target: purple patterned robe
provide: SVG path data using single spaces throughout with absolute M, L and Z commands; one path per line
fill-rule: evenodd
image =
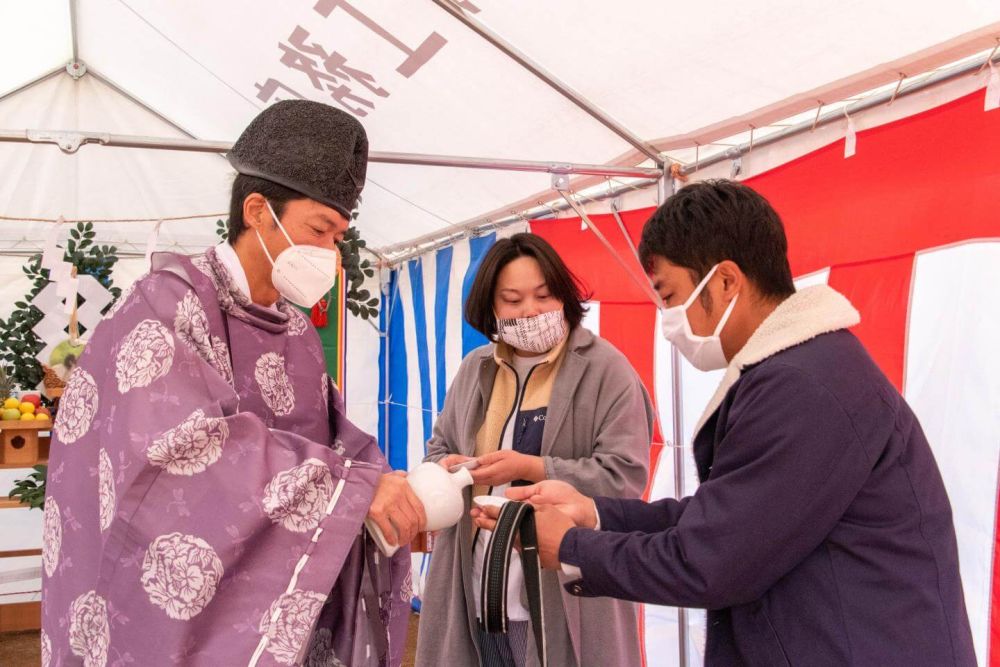
M 66 390 L 54 426 L 44 523 L 42 664 L 96 667 L 127 665 L 310 665 L 400 665 L 404 648 L 409 606 L 409 550 L 403 549 L 391 560 L 381 557 L 361 528 L 385 462 L 374 440 L 346 420 L 342 400 L 327 376 L 319 337 L 303 314 L 282 300 L 277 311 L 250 304 L 212 251 L 194 260 L 168 253 L 154 255 L 154 270 L 125 293 L 94 333 Z

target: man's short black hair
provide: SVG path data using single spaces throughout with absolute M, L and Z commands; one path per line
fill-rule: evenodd
M 553 247 L 541 237 L 528 233 L 519 233 L 507 238 L 498 240 L 487 252 L 478 270 L 466 301 L 464 314 L 467 322 L 491 340 L 495 340 L 497 333 L 496 319 L 494 311 L 494 295 L 499 274 L 507 264 L 520 257 L 533 257 L 538 263 L 550 294 L 563 303 L 563 309 L 569 330 L 573 330 L 580 324 L 586 311 L 583 304 L 590 296 L 584 294 L 578 280 L 568 268 Z
M 676 265 L 690 270 L 697 284 L 714 265 L 725 260 L 734 261 L 765 298 L 785 298 L 795 292 L 787 252 L 787 242 L 783 225 L 777 213 L 765 198 L 748 186 L 729 180 L 707 180 L 687 185 L 671 196 L 656 210 L 644 226 L 639 250 L 641 261 L 648 272 L 652 268 L 653 257 L 659 256 Z
M 248 229 L 243 218 L 243 205 L 246 198 L 253 193 L 258 193 L 265 197 L 271 204 L 279 218 L 284 211 L 284 206 L 289 201 L 307 198 L 300 193 L 268 180 L 238 173 L 232 186 L 227 236 L 228 243 L 233 244 Z

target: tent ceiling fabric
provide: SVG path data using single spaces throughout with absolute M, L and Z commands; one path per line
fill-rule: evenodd
M 65 155 L 55 145 L 1 144 L 0 149 L 0 216 L 30 218 L 136 218 L 151 219 L 199 214 L 219 214 L 229 209 L 227 191 L 231 183 L 230 168 L 222 155 L 85 146 L 73 155 Z M 76 81 L 67 75 L 54 77 L 0 102 L 0 115 L 4 125 L 70 129 L 117 128 L 123 133 L 181 138 L 183 134 L 141 106 L 130 101 L 94 77 L 86 76 Z M 165 223 L 160 232 L 164 246 L 179 242 L 184 248 L 199 249 L 215 241 L 215 221 L 224 214 L 205 219 Z M 119 249 L 142 252 L 152 223 L 98 223 L 101 243 L 126 244 Z M 50 225 L 44 223 L 3 221 L 0 225 L 0 246 L 7 248 L 38 248 Z
M 148 0 L 75 0 L 77 52 L 87 67 L 133 97 L 133 101 L 89 75 L 75 82 L 64 74 L 0 101 L 0 129 L 70 129 L 174 137 L 187 133 L 200 139 L 233 141 L 250 119 L 270 102 L 297 95 L 344 106 L 358 113 L 369 132 L 372 150 L 600 164 L 627 158 L 632 146 L 429 0 L 311 0 L 277 4 L 263 0 L 163 3 Z M 938 0 L 743 3 L 736 0 L 681 4 L 649 0 L 624 4 L 571 0 L 465 0 L 455 3 L 639 137 L 649 141 L 698 131 L 954 40 L 1000 21 L 1000 6 L 991 0 L 956 0 L 943 12 Z M 138 218 L 215 213 L 224 210 L 231 169 L 215 156 L 88 146 L 68 157 L 53 147 L 0 144 L 0 216 Z M 438 232 L 549 188 L 548 175 L 373 164 L 358 226 L 373 246 L 384 247 Z M 67 63 L 72 54 L 69 0 L 44 0 L 0 6 L 0 55 L 8 65 L 0 75 L 0 95 Z M 214 241 L 214 224 L 173 223 L 165 234 L 168 239 L 198 245 Z M 148 229 L 134 223 L 125 232 L 142 244 Z
M 64 1 L 55 2 L 44 0 L 39 2 L 8 2 L 0 4 L 0 62 L 5 63 L 0 70 L 0 96 L 5 94 L 56 68 L 65 66 L 72 56 L 72 44 L 69 5 Z

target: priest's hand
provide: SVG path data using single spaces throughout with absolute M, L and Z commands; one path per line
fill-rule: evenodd
M 562 567 L 559 558 L 559 552 L 562 541 L 569 530 L 575 527 L 574 520 L 551 505 L 543 505 L 535 507 L 535 517 L 539 556 L 542 567 L 547 569 L 558 570 Z M 483 508 L 475 508 L 471 511 L 475 524 L 480 528 L 491 531 L 495 529 L 496 524 L 501 508 L 496 506 L 490 506 Z
M 571 485 L 563 481 L 553 480 L 546 480 L 534 485 L 510 488 L 505 491 L 505 495 L 512 500 L 525 501 L 539 509 L 544 506 L 549 506 L 558 510 L 571 518 L 576 526 L 585 528 L 594 529 L 597 525 L 597 515 L 595 503 L 592 499 L 580 493 Z
M 405 473 L 393 472 L 382 476 L 376 490 L 374 499 L 369 509 L 368 517 L 376 523 L 389 544 L 394 546 L 409 544 L 418 533 L 424 531 L 426 524 L 426 517 L 423 505 L 414 493 L 406 479 Z
M 479 467 L 471 471 L 474 482 L 479 485 L 490 486 L 497 486 L 520 480 L 538 482 L 545 479 L 544 463 L 542 457 L 527 455 L 511 450 L 502 450 L 478 457 Z

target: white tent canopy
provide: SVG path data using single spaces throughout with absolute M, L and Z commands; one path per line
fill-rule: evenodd
M 1000 31 L 1000 6 L 988 0 L 966 0 L 943 6 L 931 0 L 833 3 L 780 1 L 750 5 L 732 0 L 710 4 L 572 2 L 323 0 L 302 3 L 234 2 L 164 4 L 141 0 L 44 0 L 0 5 L 0 96 L 0 131 L 55 130 L 232 142 L 252 117 L 273 100 L 297 95 L 344 106 L 361 115 L 376 154 L 460 155 L 492 160 L 656 166 L 656 162 L 700 160 L 754 126 L 761 137 L 783 120 L 992 48 Z M 215 241 L 213 220 L 224 216 L 231 169 L 218 155 L 87 146 L 67 157 L 51 144 L 5 145 L 0 154 L 0 250 L 37 249 L 46 223 L 24 220 L 85 219 L 129 221 L 109 225 L 105 238 L 141 249 L 156 219 L 198 217 L 164 224 L 163 242 L 194 251 Z M 359 225 L 372 246 L 397 252 L 414 239 L 447 235 L 464 223 L 524 210 L 552 197 L 548 174 L 372 163 Z M 75 80 L 64 68 L 73 61 L 84 64 L 87 74 Z
M 733 174 L 728 159 L 705 169 L 706 163 L 759 143 L 747 171 L 759 173 L 843 138 L 847 114 L 878 102 L 879 108 L 856 118 L 858 132 L 925 110 L 982 87 L 989 72 L 931 89 L 922 87 L 954 72 L 974 73 L 988 57 L 1000 65 L 1000 4 L 995 0 L 871 0 L 678 3 L 650 0 L 612 3 L 595 0 L 229 0 L 157 2 L 150 0 L 8 0 L 0 9 L 0 257 L 0 316 L 29 289 L 20 267 L 24 255 L 39 251 L 57 219 L 95 221 L 99 241 L 132 256 L 116 265 L 115 284 L 123 288 L 147 269 L 144 254 L 151 231 L 160 222 L 159 247 L 194 253 L 216 242 L 215 221 L 226 217 L 233 170 L 221 154 L 259 111 L 278 99 L 301 96 L 355 111 L 368 131 L 373 153 L 358 226 L 372 248 L 393 263 L 499 221 L 550 215 L 550 204 L 561 201 L 548 171 L 573 176 L 566 188 L 580 195 L 650 184 L 671 164 L 706 178 Z M 944 453 L 969 447 L 994 424 L 953 422 L 935 386 L 946 387 L 956 406 L 994 395 L 985 382 L 964 382 L 962 395 L 951 384 L 969 368 L 991 378 L 989 344 L 967 340 L 969 330 L 987 340 L 977 293 L 962 286 L 986 283 L 996 248 L 956 249 L 946 262 L 928 254 L 913 289 L 909 369 L 924 380 L 905 389 Z M 961 457 L 940 456 L 958 499 L 967 581 L 981 595 L 968 594 L 980 660 L 987 656 L 990 566 L 978 536 L 981 521 L 992 526 L 994 478 L 969 486 Z M 371 433 L 377 429 L 379 392 L 379 335 L 369 323 L 349 317 L 346 326 L 351 359 L 346 392 L 351 419 Z M 695 414 L 711 391 L 708 375 L 700 392 L 657 336 L 656 374 L 662 423 L 671 427 L 674 442 L 687 442 Z M 674 613 L 650 608 L 646 648 L 671 661 L 687 627 Z M 654 498 L 679 492 L 689 450 L 676 446 L 652 484 Z M 448 313 L 455 368 L 461 357 L 459 298 Z M 456 244 L 451 272 L 457 277 L 471 265 L 469 242 Z M 624 208 L 645 208 L 657 202 L 652 188 L 628 195 Z M 405 337 L 416 346 L 416 300 L 412 298 Z M 798 141 L 760 145 L 804 126 Z M 424 404 L 409 395 L 395 398 L 415 412 Z M 5 533 L 20 538 L 42 532 L 37 526 Z M 826 269 L 806 280 L 826 283 L 831 271 Z M 590 321 L 600 323 L 600 302 L 592 304 Z M 411 355 L 412 376 L 419 372 L 418 355 Z M 420 262 L 396 273 L 402 281 Z M 149 150 L 173 144 L 185 150 Z

